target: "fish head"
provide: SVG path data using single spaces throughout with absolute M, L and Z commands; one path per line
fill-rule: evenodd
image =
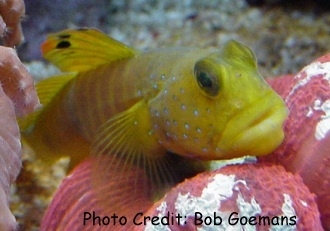
M 219 51 L 213 51 L 194 60 L 178 63 L 169 75 L 170 76 L 164 84 L 163 89 L 150 103 L 150 112 L 153 125 L 153 131 L 156 135 L 159 142 L 169 150 L 180 155 L 206 160 L 227 159 L 249 155 L 258 156 L 270 153 L 282 142 L 284 136 L 283 125 L 288 113 L 286 106 L 282 99 L 265 81 L 258 71 L 255 55 L 247 46 L 235 41 L 230 41 Z

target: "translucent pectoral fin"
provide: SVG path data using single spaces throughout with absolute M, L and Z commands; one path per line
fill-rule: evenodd
M 194 175 L 198 172 L 203 171 L 200 165 L 200 161 L 192 160 L 167 152 L 158 142 L 152 131 L 149 119 L 149 113 L 147 101 L 142 100 L 127 110 L 114 116 L 101 126 L 95 140 L 92 145 L 92 152 L 96 159 L 94 173 L 97 184 L 104 185 L 110 181 L 117 181 L 134 191 L 140 191 L 141 193 L 148 194 L 152 200 L 160 198 L 172 186 L 190 176 Z M 137 174 L 129 175 L 134 168 Z
M 119 180 L 123 180 L 122 177 L 126 178 L 126 173 L 132 168 L 136 168 L 143 169 L 149 181 L 154 185 L 160 185 L 169 180 L 171 174 L 164 163 L 166 151 L 158 142 L 156 138 L 153 134 L 150 125 L 147 102 L 143 100 L 137 103 L 127 110 L 118 114 L 111 118 L 101 126 L 92 145 L 92 153 L 97 157 L 96 168 L 97 175 L 102 175 L 102 171 L 112 171 L 116 172 L 115 177 Z M 111 159 L 111 163 L 105 163 L 103 160 L 104 156 L 111 156 L 116 157 Z M 135 184 L 141 184 L 140 179 L 135 179 Z M 147 182 L 143 181 L 143 185 L 147 185 Z M 133 179 L 126 179 L 130 181 Z

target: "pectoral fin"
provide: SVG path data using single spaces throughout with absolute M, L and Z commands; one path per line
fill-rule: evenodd
M 149 118 L 148 107 L 147 102 L 143 100 L 138 102 L 129 109 L 114 116 L 101 126 L 95 140 L 92 144 L 92 153 L 97 156 L 98 156 L 100 161 L 95 161 L 97 162 L 95 170 L 98 176 L 103 175 L 102 172 L 107 171 L 114 171 L 108 168 L 116 168 L 116 173 L 115 177 L 119 180 L 122 180 L 121 177 L 125 177 L 126 171 L 131 168 L 143 168 L 149 181 L 150 181 L 154 188 L 164 187 L 174 182 L 175 174 L 171 169 L 166 151 L 158 142 L 152 130 Z M 115 156 L 116 163 L 105 163 L 103 160 L 104 156 Z M 144 185 L 148 185 L 146 181 Z M 135 182 L 138 183 L 139 179 Z

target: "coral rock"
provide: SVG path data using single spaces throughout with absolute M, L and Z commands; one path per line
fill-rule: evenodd
M 21 161 L 20 159 L 21 151 L 19 131 L 12 102 L 5 94 L 0 86 L 0 109 L 1 113 L 0 118 L 0 230 L 14 230 L 15 224 L 15 220 L 14 216 L 10 212 L 8 203 L 9 199 L 9 193 L 10 185 L 16 178 L 20 170 L 21 166 Z
M 146 195 L 136 193 L 127 185 L 123 185 L 119 182 L 111 182 L 103 189 L 97 189 L 93 188 L 92 178 L 93 160 L 89 159 L 76 167 L 70 175 L 65 179 L 56 193 L 42 221 L 41 230 L 142 230 L 152 228 L 158 230 L 194 230 L 198 227 L 207 227 L 207 225 L 195 225 L 200 221 L 198 217 L 214 216 L 215 211 L 222 220 L 222 224 L 215 225 L 216 228 L 236 227 L 240 228 L 240 224 L 233 224 L 238 221 L 235 211 L 243 223 L 247 221 L 243 216 L 250 218 L 255 216 L 259 223 L 259 215 L 265 217 L 260 220 L 267 222 L 265 226 L 261 223 L 257 230 L 267 230 L 271 227 L 281 228 L 289 230 L 322 230 L 319 214 L 315 200 L 315 195 L 311 194 L 308 189 L 303 183 L 301 178 L 285 171 L 283 167 L 266 164 L 247 164 L 227 166 L 215 171 L 201 174 L 176 186 L 164 198 L 153 205 Z M 127 207 L 124 201 L 114 197 L 109 197 L 107 201 L 105 196 L 99 196 L 100 191 L 105 194 L 109 193 L 109 189 L 121 191 L 126 196 L 131 199 Z M 160 222 L 157 217 L 161 218 L 169 215 L 171 225 L 151 224 L 149 217 Z M 101 222 L 113 222 L 110 217 L 115 213 L 118 217 L 116 225 L 106 225 Z M 123 207 L 120 211 L 115 209 L 110 205 L 117 202 L 122 203 Z M 118 220 L 122 216 L 128 219 L 126 225 L 120 225 Z M 126 176 L 140 174 L 139 169 L 135 169 Z M 175 220 L 176 213 L 181 215 L 180 226 Z M 84 223 L 84 212 L 88 212 L 89 220 Z M 93 225 L 93 217 L 100 216 L 96 219 Z M 256 223 L 252 223 L 249 227 L 255 227 Z M 231 218 L 232 225 L 228 224 Z
M 0 1 L 0 37 L 2 37 L 4 42 L 4 45 L 7 46 L 12 47 L 20 44 L 24 39 L 24 38 L 21 26 L 21 20 L 25 13 L 25 5 L 23 0 L 4 0 Z
M 136 230 L 153 230 L 148 228 L 157 227 L 155 230 L 212 230 L 230 230 L 293 230 L 322 230 L 319 214 L 314 196 L 303 183 L 301 178 L 285 171 L 284 167 L 264 164 L 243 164 L 241 165 L 230 165 L 215 171 L 199 175 L 178 185 L 173 189 L 161 200 L 156 203 L 144 216 L 157 217 L 162 218 L 168 216 L 172 217 L 179 213 L 182 217 L 179 224 L 177 219 L 170 225 L 168 229 L 161 225 L 152 225 L 150 221 L 146 221 L 146 226 L 136 226 Z M 139 222 L 143 222 L 143 218 Z
M 16 116 L 21 116 L 33 111 L 39 104 L 39 102 L 33 84 L 32 78 L 18 58 L 15 52 L 12 48 L 0 47 L 0 122 L 0 230 L 14 230 L 16 224 L 14 216 L 10 212 L 8 203 L 9 199 L 9 194 L 10 184 L 14 182 L 21 169 L 21 147 L 19 129 L 16 120 Z
M 40 104 L 34 86 L 33 79 L 24 66 L 20 61 L 14 49 L 6 47 L 0 47 L 0 81 L 3 89 L 6 94 L 14 103 L 15 112 L 17 117 L 21 117 L 30 113 L 36 109 Z
M 270 162 L 283 165 L 287 170 L 300 175 L 303 179 L 305 184 L 309 187 L 311 191 L 317 195 L 317 200 L 323 224 L 325 229 L 330 230 L 330 151 L 330 53 L 318 59 L 304 68 L 296 75 L 291 77 L 287 76 L 273 80 L 271 83 L 274 89 L 278 91 L 284 99 L 290 111 L 289 117 L 285 124 L 285 139 L 281 146 L 270 155 L 258 158 L 262 162 Z
M 105 185 L 101 185 L 95 182 L 95 178 L 93 169 L 95 166 L 94 159 L 91 158 L 86 160 L 76 167 L 62 182 L 44 216 L 41 223 L 41 230 L 45 230 L 49 231 L 56 230 L 129 230 L 133 225 L 132 220 L 136 213 L 142 211 L 146 211 L 152 204 L 149 195 L 142 193 L 143 189 L 136 189 L 135 184 L 137 179 L 142 181 L 144 174 L 143 170 L 136 168 L 127 169 L 125 176 L 121 176 Z M 109 177 L 112 173 L 113 168 L 110 166 L 103 177 Z M 112 218 L 115 214 L 118 218 Z M 108 158 L 106 161 L 111 162 Z M 100 217 L 94 219 L 92 217 Z

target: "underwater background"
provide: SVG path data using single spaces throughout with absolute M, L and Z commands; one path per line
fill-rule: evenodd
M 54 68 L 43 61 L 39 47 L 48 34 L 70 27 L 94 27 L 98 28 L 112 37 L 136 49 L 143 49 L 174 46 L 213 47 L 219 47 L 229 39 L 236 39 L 246 44 L 254 50 L 257 56 L 260 70 L 264 77 L 273 77 L 285 74 L 295 73 L 316 58 L 330 51 L 330 14 L 329 1 L 307 1 L 303 3 L 299 0 L 283 1 L 275 0 L 271 1 L 219 0 L 199 1 L 187 0 L 179 1 L 169 0 L 165 1 L 143 0 L 25 0 L 26 10 L 26 16 L 22 24 L 25 38 L 25 42 L 18 48 L 18 54 L 36 80 L 44 78 L 55 72 Z M 19 224 L 19 230 L 38 230 L 40 220 L 55 190 L 65 175 L 68 159 L 63 159 L 51 168 L 45 166 L 26 150 L 23 156 L 23 169 L 16 183 L 12 189 L 11 208 Z

